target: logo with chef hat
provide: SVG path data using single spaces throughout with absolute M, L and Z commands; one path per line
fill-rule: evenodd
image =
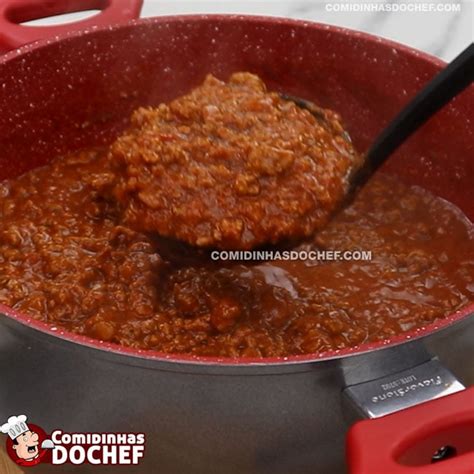
M 41 463 L 51 463 L 51 450 L 54 449 L 54 445 L 45 432 L 38 426 L 31 424 L 27 424 L 27 415 L 19 415 L 17 416 L 11 416 L 6 423 L 1 426 L 1 432 L 7 435 L 6 450 L 11 459 L 17 464 L 24 467 L 29 467 L 37 465 Z
M 43 463 L 47 463 L 56 466 L 63 465 L 67 463 L 75 465 L 85 464 L 100 465 L 138 465 L 143 457 L 145 452 L 146 437 L 144 433 L 123 432 L 119 433 L 101 432 L 65 432 L 60 429 L 53 430 L 49 436 L 39 426 L 28 423 L 25 415 L 11 416 L 7 422 L 1 426 L 1 432 L 7 435 L 7 453 L 14 462 L 20 466 L 29 467 Z

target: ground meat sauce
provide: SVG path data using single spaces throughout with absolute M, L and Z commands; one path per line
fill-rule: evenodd
M 246 73 L 235 73 L 226 84 L 210 75 L 203 84 L 187 95 L 153 109 L 140 109 L 132 116 L 132 127 L 111 146 L 111 158 L 123 171 L 124 177 L 116 186 L 115 195 L 125 208 L 124 222 L 140 231 L 150 231 L 165 237 L 172 237 L 196 246 L 245 249 L 286 240 L 294 240 L 309 236 L 324 225 L 347 191 L 349 174 L 360 164 L 360 157 L 355 151 L 336 114 L 332 111 L 315 108 L 314 114 L 275 94 L 267 92 L 264 83 L 256 76 Z
M 382 340 L 411 329 L 424 326 L 463 307 L 474 299 L 474 232 L 472 224 L 452 205 L 420 188 L 406 186 L 392 177 L 377 175 L 350 206 L 335 217 L 325 229 L 307 239 L 296 250 L 372 251 L 372 260 L 276 260 L 258 264 L 226 263 L 179 267 L 160 256 L 155 243 L 147 234 L 136 231 L 124 221 L 123 208 L 110 196 L 109 189 L 118 181 L 116 165 L 108 150 L 87 150 L 57 159 L 18 178 L 0 183 L 0 302 L 56 327 L 130 347 L 173 353 L 231 357 L 260 357 L 312 353 L 352 346 L 369 341 Z
M 156 290 L 163 264 L 146 237 L 120 224 L 115 215 L 116 211 L 96 192 L 110 176 L 98 153 L 92 151 L 57 160 L 43 168 L 37 169 L 15 180 L 0 182 L 0 302 L 42 320 L 105 340 L 114 340 L 118 321 L 126 321 L 132 313 L 132 319 L 148 318 L 153 315 L 157 298 Z
M 148 237 L 124 226 L 115 203 L 104 198 L 99 191 L 113 178 L 107 153 L 98 151 L 87 151 L 56 160 L 52 164 L 0 184 L 0 302 L 48 323 L 96 338 L 138 348 L 187 354 L 254 357 L 299 354 L 342 348 L 385 338 L 429 323 L 450 313 L 472 301 L 474 293 L 474 238 L 472 226 L 455 207 L 421 189 L 408 187 L 392 178 L 381 175 L 373 179 L 352 205 L 338 216 L 321 232 L 298 249 L 371 250 L 372 261 L 276 261 L 253 265 L 234 264 L 176 268 L 160 258 Z

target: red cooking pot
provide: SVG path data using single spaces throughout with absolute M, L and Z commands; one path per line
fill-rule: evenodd
M 2 306 L 0 321 L 0 410 L 1 420 L 26 411 L 32 421 L 48 430 L 59 427 L 69 432 L 146 432 L 148 449 L 142 464 L 126 473 L 335 473 L 344 471 L 344 439 L 350 418 L 376 418 L 355 423 L 348 433 L 347 458 L 350 471 L 357 474 L 400 473 L 474 473 L 474 390 L 462 388 L 473 383 L 474 305 L 469 306 L 426 327 L 388 340 L 345 350 L 284 358 L 235 360 L 160 354 L 120 347 L 63 331 Z M 139 15 L 140 0 L 0 1 L 0 48 L 11 51 L 0 57 L 0 179 L 15 177 L 64 152 L 109 142 L 125 127 L 130 113 L 140 105 L 154 105 L 178 96 L 200 83 L 208 72 L 223 77 L 242 70 L 258 73 L 272 89 L 303 97 L 340 112 L 357 147 L 364 151 L 383 126 L 443 65 L 440 60 L 398 44 L 362 33 L 310 22 L 247 16 L 168 16 L 116 25 Z M 384 169 L 408 183 L 417 184 L 459 206 L 471 221 L 474 217 L 474 127 L 474 90 L 472 86 L 429 122 L 394 155 Z M 25 27 L 18 23 L 40 17 L 92 8 L 102 9 L 102 13 L 78 23 L 51 27 Z M 97 466 L 61 466 L 61 472 L 97 472 Z

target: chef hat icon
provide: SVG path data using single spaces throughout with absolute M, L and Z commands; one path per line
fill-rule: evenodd
M 30 430 L 27 424 L 26 425 L 27 416 L 23 415 L 13 416 L 9 418 L 7 423 L 3 424 L 1 427 L 1 432 L 8 435 L 14 441 L 17 437 L 26 432 Z

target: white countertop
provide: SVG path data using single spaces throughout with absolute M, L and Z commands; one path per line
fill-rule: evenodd
M 142 12 L 143 17 L 175 14 L 198 13 L 237 13 L 279 16 L 303 19 L 341 26 L 363 31 L 391 39 L 430 53 L 448 61 L 454 57 L 474 39 L 474 0 L 299 0 L 145 0 Z M 36 24 L 57 23 L 65 19 L 59 18 L 36 21 Z M 84 17 L 84 13 L 65 16 L 68 21 Z M 383 8 L 385 11 L 359 11 L 368 8 L 373 10 Z M 436 11 L 408 11 L 416 8 Z M 354 11 L 339 11 L 344 8 L 350 8 Z

